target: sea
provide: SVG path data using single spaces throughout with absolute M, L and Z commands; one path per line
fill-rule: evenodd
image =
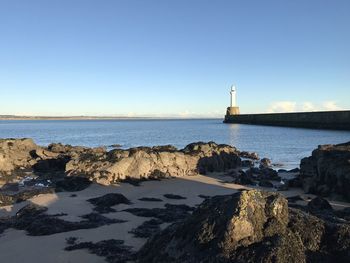
M 322 144 L 336 144 L 350 141 L 350 131 L 315 130 L 311 129 L 235 124 L 224 124 L 221 119 L 123 119 L 119 120 L 0 120 L 0 138 L 31 138 L 39 145 L 46 146 L 52 142 L 92 147 L 104 146 L 108 148 L 112 145 L 119 144 L 123 148 L 127 148 L 139 146 L 174 145 L 180 149 L 193 142 L 207 141 L 232 145 L 242 151 L 249 151 L 258 153 L 260 157 L 270 158 L 280 169 L 290 169 L 298 167 L 302 158 L 311 155 L 313 149 Z

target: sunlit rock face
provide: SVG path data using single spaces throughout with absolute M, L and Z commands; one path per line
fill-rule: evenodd
M 40 176 L 44 175 L 47 177 L 60 175 L 69 176 L 81 176 L 89 178 L 89 180 L 106 185 L 127 179 L 133 179 L 164 178 L 169 177 L 202 174 L 210 172 L 220 172 L 236 168 L 241 165 L 241 160 L 239 156 L 239 152 L 236 148 L 226 145 L 219 145 L 213 142 L 205 143 L 202 142 L 190 144 L 180 151 L 171 145 L 163 146 L 130 148 L 125 150 L 119 149 L 108 151 L 103 147 L 93 148 L 56 144 L 52 144 L 47 147 L 42 147 L 38 146 L 30 139 L 6 139 L 0 141 L 0 171 L 2 178 L 11 181 L 11 176 L 13 176 L 17 170 L 28 170 Z
M 331 262 L 335 259 L 339 262 L 345 262 L 349 258 L 350 244 L 350 228 L 349 223 L 343 220 L 328 220 L 314 216 L 307 211 L 289 208 L 287 200 L 279 194 L 254 190 L 250 190 L 231 195 L 214 197 L 205 201 L 185 220 L 170 226 L 149 240 L 138 254 L 139 262 L 182 262 L 186 263 L 203 262 L 312 262 Z
M 196 143 L 188 145 L 183 150 L 177 150 L 174 146 L 140 147 L 124 150 L 118 149 L 103 153 L 99 152 L 92 152 L 88 155 L 84 154 L 79 155 L 67 163 L 66 170 L 69 175 L 81 174 L 85 174 L 102 184 L 108 184 L 129 178 L 136 179 L 159 178 L 174 177 L 189 175 L 195 175 L 199 173 L 216 172 L 225 171 L 240 166 L 241 162 L 238 152 L 235 148 L 227 145 L 218 145 L 215 143 L 212 142 L 208 143 Z

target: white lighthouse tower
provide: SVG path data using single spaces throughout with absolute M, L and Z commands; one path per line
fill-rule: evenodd
M 233 86 L 232 84 L 230 93 L 231 97 L 231 100 L 230 107 L 236 107 L 236 89 L 234 85 Z
M 230 95 L 230 105 L 227 109 L 226 116 L 234 115 L 238 115 L 240 114 L 240 110 L 238 106 L 237 107 L 236 94 L 237 91 L 235 86 L 233 85 L 231 86 Z

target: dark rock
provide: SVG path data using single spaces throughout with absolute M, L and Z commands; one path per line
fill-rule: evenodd
M 243 151 L 244 152 L 240 152 L 239 155 L 241 158 L 245 158 L 255 160 L 259 160 L 259 158 L 258 154 L 253 152 L 249 152 Z
M 137 200 L 143 201 L 152 202 L 161 202 L 164 200 L 157 198 L 144 197 Z
M 100 213 L 105 213 L 116 212 L 116 210 L 110 207 L 120 204 L 126 204 L 128 205 L 132 203 L 123 195 L 118 193 L 110 193 L 100 197 L 88 199 L 87 201 L 94 205 L 94 211 L 96 211 Z
M 21 189 L 16 193 L 5 191 L 0 191 L 0 206 L 14 205 L 12 204 L 17 203 L 18 203 L 26 200 L 38 195 L 42 194 L 46 194 L 53 193 L 55 192 L 53 188 L 49 187 L 27 187 L 23 189 Z
M 300 169 L 299 168 L 296 168 L 292 169 L 286 172 L 291 173 L 299 173 L 300 171 Z
M 270 181 L 266 180 L 262 179 L 264 180 L 260 180 L 258 184 L 259 186 L 264 187 L 273 188 L 274 186 Z
M 232 183 L 243 185 L 256 185 L 255 181 L 254 181 L 252 176 L 247 173 L 246 173 L 243 171 L 239 171 L 238 175 L 234 177 Z
M 55 187 L 57 192 L 65 191 L 72 192 L 77 191 L 81 191 L 85 189 L 90 186 L 92 182 L 87 178 L 85 177 L 75 176 L 71 176 L 73 177 L 65 177 L 61 180 L 56 182 Z
M 287 178 L 286 183 L 289 187 L 298 187 L 298 188 L 302 187 L 302 183 L 300 178 L 298 177 L 292 179 L 288 179 Z
M 350 142 L 337 145 L 322 145 L 312 152 L 312 156 L 301 160 L 300 169 L 300 177 L 303 188 L 306 192 L 324 196 L 330 196 L 334 198 L 350 201 Z
M 115 148 L 120 148 L 123 146 L 119 144 L 113 144 L 108 147 Z
M 19 189 L 19 184 L 17 183 L 7 183 L 3 185 L 0 189 L 1 192 L 17 192 L 21 189 Z
M 107 262 L 112 263 L 124 263 L 129 262 L 134 259 L 134 252 L 132 251 L 132 247 L 124 245 L 124 240 L 119 240 L 112 239 L 108 240 L 104 240 L 96 243 L 86 242 L 76 243 L 65 248 L 66 251 L 71 251 L 81 249 L 88 249 L 89 252 L 105 258 Z
M 266 158 L 264 158 L 260 160 L 260 166 L 258 167 L 262 168 L 266 168 L 270 167 L 272 163 L 270 159 Z
M 254 165 L 254 161 L 250 160 L 242 160 L 242 167 L 253 167 Z
M 78 239 L 77 237 L 68 237 L 70 238 L 66 238 L 66 242 L 68 245 L 72 245 L 75 244 Z
M 185 263 L 206 262 L 228 263 L 233 262 L 277 262 L 281 263 L 294 262 L 348 262 L 350 247 L 350 225 L 346 223 L 336 223 L 321 219 L 301 210 L 288 207 L 287 200 L 280 194 L 251 190 L 227 196 L 217 196 L 204 201 L 192 214 L 184 220 L 174 224 L 152 237 L 138 253 L 138 262 L 181 262 Z
M 14 217 L 0 220 L 0 228 L 2 231 L 8 228 L 12 228 L 27 231 L 28 235 L 37 236 L 48 235 L 82 229 L 87 229 L 96 228 L 100 226 L 117 223 L 121 223 L 126 222 L 122 220 L 106 218 L 101 215 L 94 213 L 82 216 L 82 218 L 86 219 L 79 222 L 75 222 L 67 221 L 61 219 L 58 217 L 66 214 L 50 215 L 46 214 L 47 208 L 38 206 L 33 204 L 29 204 L 18 211 Z
M 320 197 L 317 197 L 313 199 L 308 203 L 308 207 L 309 209 L 314 211 L 327 210 L 333 211 L 333 209 L 332 207 L 327 200 Z
M 269 180 L 280 181 L 281 179 L 281 178 L 275 170 L 270 168 L 261 168 L 260 171 L 261 172 L 258 178 L 263 179 Z
M 162 221 L 158 219 L 152 219 L 147 221 L 146 221 L 136 228 L 132 229 L 129 233 L 131 233 L 135 236 L 134 237 L 144 238 L 148 238 L 154 235 L 159 232 L 160 232 L 160 224 L 162 224 Z
M 163 196 L 169 199 L 181 200 L 182 199 L 186 199 L 188 198 L 179 195 L 171 194 L 164 194 Z
M 195 209 L 186 205 L 179 205 L 165 204 L 165 208 L 154 208 L 150 209 L 144 208 L 131 208 L 123 210 L 124 211 L 128 212 L 136 216 L 145 217 L 153 217 L 159 219 L 163 222 L 169 223 L 171 222 L 175 222 L 183 219 L 187 217 L 187 216 Z
M 200 195 L 197 196 L 201 198 L 203 199 L 207 199 L 212 197 L 211 196 L 205 195 L 200 194 Z

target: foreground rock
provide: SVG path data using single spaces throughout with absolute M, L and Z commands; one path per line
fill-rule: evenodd
M 323 196 L 330 196 L 333 198 L 342 199 L 350 202 L 350 142 L 337 145 L 322 145 L 312 152 L 312 156 L 302 159 L 300 167 L 300 177 L 302 186 L 306 192 L 307 192 Z
M 85 177 L 92 181 L 102 184 L 107 185 L 124 180 L 137 180 L 178 176 L 202 174 L 210 172 L 220 172 L 235 168 L 241 165 L 240 153 L 236 148 L 226 145 L 219 145 L 213 142 L 203 143 L 202 142 L 190 144 L 180 151 L 173 146 L 139 147 L 125 150 L 121 149 L 114 149 L 108 152 L 104 147 L 94 148 L 56 144 L 52 144 L 47 147 L 42 147 L 35 145 L 31 139 L 5 139 L 0 141 L 0 176 L 6 182 L 19 181 L 22 175 L 14 179 L 17 175 L 18 171 L 27 171 L 32 172 L 41 178 L 50 178 L 48 179 L 62 178 L 66 176 L 78 176 Z
M 347 262 L 350 257 L 350 227 L 348 222 L 338 223 L 321 219 L 301 210 L 289 208 L 287 200 L 277 193 L 271 193 L 252 190 L 231 195 L 214 197 L 205 201 L 184 221 L 172 225 L 150 239 L 138 254 L 139 262 L 250 262 Z

